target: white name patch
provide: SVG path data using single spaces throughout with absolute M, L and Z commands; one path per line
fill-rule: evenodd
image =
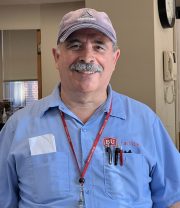
M 53 134 L 43 134 L 45 135 L 41 135 L 36 137 L 29 138 L 29 142 L 31 155 L 35 155 L 51 153 L 56 152 L 56 149 L 55 138 Z

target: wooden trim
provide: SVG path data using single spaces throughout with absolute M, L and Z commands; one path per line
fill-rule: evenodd
M 27 81 L 38 81 L 38 79 L 19 79 L 17 80 L 3 80 L 3 82 L 15 82 L 24 81 L 22 82 Z
M 179 138 L 178 145 L 178 149 L 180 152 L 180 131 L 179 133 Z
M 41 63 L 41 32 L 39 28 L 37 31 L 37 69 L 38 85 L 38 99 L 41 99 L 42 97 L 42 78 Z

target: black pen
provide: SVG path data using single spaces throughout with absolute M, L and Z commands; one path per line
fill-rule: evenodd
M 110 146 L 109 146 L 107 147 L 106 148 L 106 152 L 108 152 L 108 159 L 110 166 L 112 163 L 112 151 Z
M 118 163 L 118 156 L 120 152 L 120 148 L 116 147 L 115 149 L 115 153 L 114 164 L 117 165 Z

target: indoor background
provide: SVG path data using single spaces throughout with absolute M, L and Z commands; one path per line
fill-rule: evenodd
M 52 48 L 56 46 L 56 41 L 59 23 L 63 15 L 69 11 L 84 7 L 89 7 L 104 11 L 108 13 L 113 23 L 117 33 L 118 39 L 118 45 L 121 51 L 121 56 L 111 81 L 113 88 L 119 92 L 145 103 L 159 115 L 178 148 L 179 148 L 180 110 L 179 100 L 180 92 L 178 85 L 180 80 L 178 71 L 178 77 L 176 81 L 165 82 L 163 78 L 163 51 L 174 51 L 178 61 L 179 54 L 178 53 L 180 31 L 179 21 L 177 18 L 175 28 L 166 29 L 162 28 L 159 17 L 157 0 L 138 0 L 134 1 L 130 0 L 110 0 L 87 0 L 83 1 L 61 0 L 0 0 L 0 29 L 1 33 L 0 54 L 0 80 L 1 84 L 0 91 L 0 100 L 8 100 L 12 96 L 21 96 L 15 94 L 13 89 L 22 87 L 22 83 L 27 85 L 27 89 L 33 88 L 35 92 L 31 92 L 34 99 L 40 98 L 49 94 L 58 82 L 59 78 L 54 63 L 52 53 Z M 24 105 L 22 98 L 16 105 Z M 12 54 L 21 55 L 20 60 Z M 18 81 L 22 81 L 17 85 L 13 83 Z M 175 3 L 180 6 L 180 0 Z M 19 61 L 24 65 L 19 67 Z M 35 51 L 35 56 L 31 53 L 31 51 Z M 27 58 L 29 53 L 32 58 Z M 178 63 L 175 67 L 179 70 Z M 38 95 L 35 94 L 38 87 Z M 29 49 L 26 53 L 24 49 Z M 27 99 L 26 103 L 28 103 L 28 96 Z

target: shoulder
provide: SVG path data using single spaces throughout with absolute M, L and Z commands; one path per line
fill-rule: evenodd
M 155 112 L 147 105 L 139 101 L 122 94 L 118 93 L 114 91 L 113 92 L 112 94 L 113 98 L 113 104 L 114 108 L 117 113 L 120 112 L 124 112 L 127 118 L 140 118 L 142 119 L 154 121 L 157 116 Z
M 32 118 L 40 117 L 45 111 L 46 110 L 48 109 L 49 103 L 49 96 L 46 97 L 41 99 L 33 102 L 33 103 L 21 109 L 16 111 L 10 118 L 10 120 L 16 122 L 21 121 Z

